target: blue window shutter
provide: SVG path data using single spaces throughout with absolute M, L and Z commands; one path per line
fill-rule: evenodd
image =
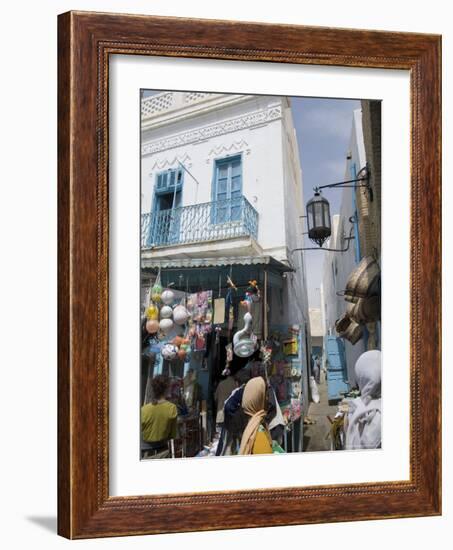
M 214 223 L 224 223 L 241 219 L 242 189 L 242 161 L 241 156 L 235 156 L 222 159 L 216 161 L 215 170 L 214 186 L 213 201 L 214 201 L 212 218 Z

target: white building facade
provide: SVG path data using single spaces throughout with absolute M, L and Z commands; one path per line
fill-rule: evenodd
M 141 145 L 142 278 L 147 271 L 157 268 L 172 270 L 177 278 L 177 270 L 208 267 L 220 270 L 228 265 L 235 275 L 243 266 L 252 265 L 266 271 L 267 317 L 269 334 L 273 327 L 295 325 L 299 326 L 300 356 L 304 373 L 303 391 L 306 404 L 308 400 L 306 377 L 308 372 L 310 339 L 305 269 L 302 252 L 292 253 L 293 249 L 302 247 L 304 204 L 298 147 L 292 116 L 290 99 L 286 97 L 203 93 L 199 92 L 165 92 L 142 98 L 142 122 Z

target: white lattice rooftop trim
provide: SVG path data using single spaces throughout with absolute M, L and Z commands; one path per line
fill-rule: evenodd
M 144 98 L 141 103 L 141 110 L 142 118 L 146 119 L 161 115 L 161 113 L 184 108 L 192 104 L 200 102 L 222 94 L 218 94 L 203 92 L 164 92 Z

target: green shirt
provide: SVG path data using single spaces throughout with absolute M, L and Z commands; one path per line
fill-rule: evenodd
M 177 410 L 176 406 L 168 401 L 164 401 L 156 404 L 145 404 L 141 409 L 141 424 L 143 441 L 154 442 L 176 438 L 177 418 Z

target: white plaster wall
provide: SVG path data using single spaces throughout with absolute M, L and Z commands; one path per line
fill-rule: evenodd
M 231 155 L 242 153 L 242 163 L 243 194 L 258 212 L 259 216 L 258 242 L 263 249 L 279 259 L 283 259 L 285 255 L 286 238 L 285 233 L 283 184 L 283 160 L 281 146 L 282 120 L 278 118 L 254 127 L 240 129 L 193 143 L 187 143 L 151 154 L 142 155 L 142 213 L 151 211 L 153 191 L 157 173 L 168 168 L 177 168 L 179 159 L 199 183 L 198 184 L 185 172 L 182 196 L 182 206 L 202 203 L 211 201 L 213 175 L 215 160 Z M 189 132 L 198 128 L 220 124 L 229 120 L 247 116 L 260 110 L 281 106 L 283 100 L 278 97 L 257 96 L 241 103 L 200 115 L 145 132 L 142 137 L 142 146 L 161 140 L 166 137 Z
M 336 292 L 345 290 L 347 280 L 351 272 L 357 266 L 355 253 L 356 241 L 351 240 L 347 251 L 342 253 L 334 252 L 328 252 L 324 264 L 323 287 L 323 303 L 326 334 L 331 330 L 333 335 L 337 335 L 335 329 L 335 321 L 343 315 L 346 310 L 348 304 L 342 296 L 337 296 Z M 343 188 L 339 215 L 334 216 L 334 228 L 330 241 L 329 248 L 342 249 L 347 246 L 347 241 L 342 238 L 349 235 L 351 224 L 348 220 L 354 213 L 352 188 Z M 361 121 L 361 109 L 356 109 L 353 116 L 349 149 L 351 159 L 345 161 L 345 167 L 344 180 L 351 179 L 350 166 L 355 163 L 358 170 L 366 164 Z M 345 352 L 349 383 L 355 384 L 354 366 L 359 355 L 365 351 L 365 343 L 363 338 L 354 345 L 345 340 Z M 336 270 L 335 277 L 332 273 Z

